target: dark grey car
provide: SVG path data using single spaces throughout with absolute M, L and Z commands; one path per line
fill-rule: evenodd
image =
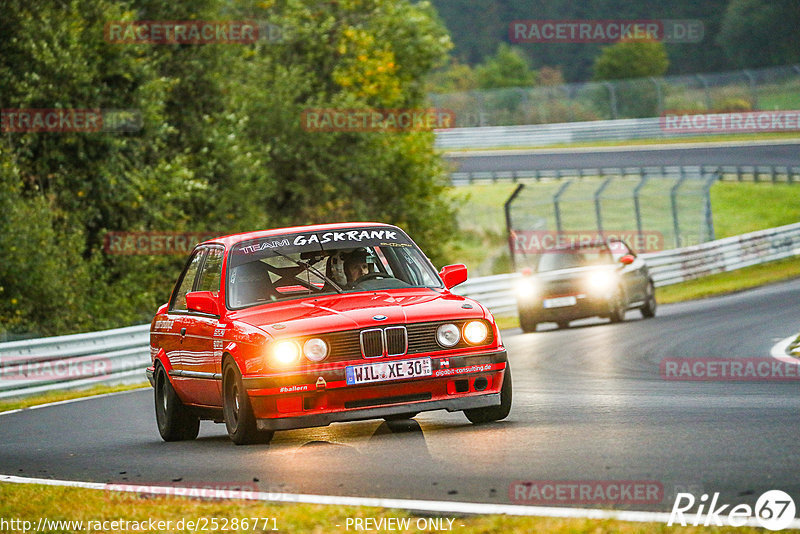
M 601 241 L 558 249 L 541 254 L 538 259 L 535 270 L 526 269 L 516 289 L 520 323 L 524 332 L 534 332 L 538 324 L 544 322 L 555 322 L 561 328 L 567 327 L 572 320 L 589 317 L 607 317 L 613 322 L 623 321 L 627 310 L 638 308 L 645 318 L 654 317 L 656 310 L 655 288 L 646 264 L 625 242 L 619 240 Z

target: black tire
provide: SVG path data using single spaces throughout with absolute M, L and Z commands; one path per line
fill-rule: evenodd
M 198 417 L 192 414 L 188 408 L 184 405 L 174 390 L 163 367 L 159 363 L 156 367 L 154 395 L 156 419 L 159 432 L 163 440 L 169 442 L 173 441 L 194 440 L 198 435 L 200 422 Z
M 240 370 L 234 363 L 227 363 L 223 375 L 223 412 L 226 428 L 230 438 L 236 445 L 259 444 L 269 443 L 273 436 L 274 431 L 261 431 L 257 429 L 256 420 L 247 393 L 243 386 Z
M 612 323 L 618 323 L 624 321 L 627 308 L 627 305 L 623 289 L 619 288 L 611 298 L 609 302 L 609 317 Z
M 510 366 L 507 362 L 503 383 L 500 394 L 501 398 L 501 404 L 496 406 L 464 410 L 464 413 L 469 421 L 474 424 L 481 424 L 501 420 L 507 417 L 510 411 L 512 402 L 512 380 L 511 375 Z
M 519 311 L 519 319 L 520 325 L 524 333 L 535 332 L 538 324 L 532 312 L 526 310 L 521 308 Z
M 569 321 L 561 321 L 557 322 L 558 329 L 565 329 L 569 327 Z
M 647 287 L 646 294 L 645 304 L 640 308 L 641 315 L 645 318 L 651 318 L 655 316 L 657 307 L 657 304 L 655 296 L 655 292 L 654 283 L 650 280 Z

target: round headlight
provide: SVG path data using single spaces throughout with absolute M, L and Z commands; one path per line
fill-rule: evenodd
M 463 334 L 466 341 L 471 344 L 476 345 L 485 341 L 488 336 L 488 328 L 483 321 L 470 321 L 464 325 Z
M 299 358 L 300 354 L 300 349 L 297 342 L 287 340 L 278 342 L 272 347 L 272 359 L 274 363 L 282 366 L 289 365 L 296 362 Z
M 447 348 L 455 346 L 460 341 L 460 333 L 458 328 L 453 324 L 447 323 L 449 324 L 444 324 L 438 327 L 436 334 L 437 342 L 442 346 Z
M 310 338 L 304 343 L 303 350 L 306 358 L 314 362 L 319 362 L 326 358 L 328 351 L 327 343 L 319 338 Z

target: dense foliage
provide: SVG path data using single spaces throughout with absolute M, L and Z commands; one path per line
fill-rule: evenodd
M 3 108 L 90 108 L 138 110 L 143 128 L 132 132 L 4 132 L 0 140 L 0 333 L 50 334 L 99 329 L 150 320 L 156 306 L 164 301 L 185 258 L 173 256 L 123 256 L 104 253 L 103 238 L 108 231 L 211 232 L 221 234 L 277 226 L 349 220 L 377 220 L 402 225 L 439 265 L 453 228 L 453 211 L 443 195 L 445 170 L 434 152 L 432 132 L 323 132 L 303 130 L 299 117 L 306 108 L 424 108 L 424 90 L 419 81 L 446 56 L 451 41 L 429 4 L 400 0 L 267 0 L 256 4 L 218 0 L 68 0 L 56 3 L 11 0 L 5 3 L 0 23 L 0 96 Z M 112 44 L 103 37 L 107 21 L 171 20 L 264 20 L 281 29 L 280 38 L 248 44 Z
M 800 41 L 796 29 L 800 21 L 800 4 L 795 0 L 678 0 L 667 2 L 652 0 L 603 0 L 588 2 L 565 0 L 432 0 L 434 5 L 450 31 L 455 45 L 453 55 L 461 64 L 478 65 L 497 52 L 499 43 L 509 42 L 509 23 L 515 20 L 613 20 L 696 19 L 704 23 L 705 35 L 701 43 L 673 43 L 666 46 L 670 64 L 669 74 L 700 73 L 791 64 L 800 62 Z M 519 44 L 535 69 L 545 66 L 561 68 L 567 81 L 585 81 L 591 78 L 595 59 L 608 44 L 588 43 L 558 44 Z

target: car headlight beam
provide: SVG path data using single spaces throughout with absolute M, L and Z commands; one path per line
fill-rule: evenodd
M 524 277 L 516 282 L 515 287 L 515 292 L 518 298 L 524 300 L 529 300 L 535 298 L 539 293 L 540 288 L 538 281 L 531 277 Z
M 589 291 L 596 294 L 601 293 L 607 293 L 613 290 L 617 283 L 617 279 L 614 273 L 607 271 L 595 271 L 588 274 L 587 283 Z
M 297 362 L 300 356 L 300 347 L 294 340 L 284 340 L 274 344 L 271 350 L 271 359 L 272 363 L 278 366 L 287 366 Z
M 483 321 L 470 321 L 465 324 L 463 328 L 463 335 L 465 340 L 472 345 L 477 345 L 482 343 L 488 338 L 488 328 Z

